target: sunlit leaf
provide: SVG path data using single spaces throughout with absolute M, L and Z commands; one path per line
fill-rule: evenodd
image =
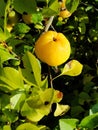
M 38 60 L 32 53 L 28 52 L 23 56 L 23 62 L 24 68 L 26 68 L 29 72 L 33 74 L 37 85 L 40 87 L 41 85 L 41 68 L 40 64 Z M 29 76 L 29 75 L 28 74 L 28 76 Z
M 11 130 L 11 126 L 9 125 L 4 125 L 3 128 L 3 130 Z
M 52 105 L 50 104 L 60 102 L 63 96 L 62 92 L 61 92 L 57 90 L 51 89 L 53 88 L 49 88 L 43 91 L 42 90 L 37 92 L 37 93 L 34 94 L 33 92 L 32 95 L 27 99 L 27 103 L 28 103 L 30 107 L 35 108 L 40 108 L 44 106 L 46 107 L 48 105 Z
M 58 14 L 59 13 L 59 9 L 60 5 L 59 6 L 58 0 L 55 0 L 50 2 L 49 8 Z
M 54 113 L 55 118 L 57 116 L 59 116 L 64 115 L 67 111 L 68 113 L 69 108 L 70 109 L 69 105 L 65 105 L 59 104 L 57 103 L 56 109 Z
M 42 21 L 43 17 L 41 13 L 36 13 L 32 15 L 32 20 L 34 24 L 40 23 Z
M 10 37 L 11 37 L 10 33 L 6 30 L 5 29 L 5 33 L 0 27 L 0 42 L 4 42 L 5 41 Z
M 14 32 L 17 34 L 24 34 L 29 32 L 30 31 L 30 27 L 24 23 L 17 23 L 14 27 Z
M 22 101 L 23 103 L 26 97 L 27 96 L 23 93 L 19 93 L 10 98 L 11 109 L 13 109 L 19 111 L 21 107 L 22 103 Z
M 20 125 L 15 129 L 18 130 L 40 130 L 36 125 L 29 123 L 24 123 Z
M 72 130 L 76 128 L 77 124 L 79 121 L 78 119 L 61 119 L 59 120 L 60 130 L 66 130 L 64 129 L 68 130 Z
M 83 66 L 79 61 L 75 60 L 72 60 L 70 61 L 66 64 L 65 65 L 62 71 L 61 75 L 65 75 L 74 76 L 79 76 L 77 75 L 81 74 Z
M 19 70 L 21 74 L 21 75 L 26 83 L 32 86 L 36 86 L 36 82 L 34 76 L 30 70 L 26 69 L 24 69 L 20 68 Z
M 81 120 L 83 121 L 81 121 L 79 126 L 83 128 L 93 129 L 97 127 L 98 127 L 98 113 L 95 113 L 95 114 L 88 116 L 86 116 L 86 117 Z
M 24 103 L 23 108 L 22 106 L 21 112 L 22 116 L 23 116 L 30 120 L 34 122 L 36 122 L 40 120 L 44 117 L 44 114 L 41 114 L 41 113 L 37 111 L 38 110 L 30 107 L 29 106 L 27 103 Z
M 16 57 L 15 59 L 15 55 L 11 54 L 7 48 L 5 48 L 1 43 L 0 46 L 0 62 L 3 63 L 5 61 L 9 60 L 13 60 L 19 62 L 19 61 Z
M 22 108 L 21 112 L 23 116 L 25 116 L 30 120 L 34 121 L 38 121 L 44 117 L 44 116 L 49 114 L 50 113 L 52 104 L 55 103 L 60 102 L 62 98 L 62 93 L 60 91 L 52 89 L 53 88 L 49 88 L 45 90 L 43 91 L 44 90 L 39 90 L 35 91 L 37 90 L 32 91 L 32 93 L 29 98 L 28 97 L 25 103 Z
M 51 1 L 49 7 L 44 7 L 42 11 L 42 14 L 48 17 L 55 15 L 57 15 L 59 12 L 59 6 L 60 6 L 57 0 L 53 0 L 55 1 Z
M 12 90 L 16 89 L 20 89 L 18 88 L 23 89 L 24 87 L 24 86 L 22 78 L 18 70 L 15 69 L 10 67 L 4 67 L 6 68 L 2 69 L 0 77 L 0 80 L 4 82 L 2 83 L 6 83 L 4 84 L 8 85 L 8 89 Z
M 41 88 L 44 90 L 48 88 L 48 77 L 45 78 L 45 79 L 41 81 Z

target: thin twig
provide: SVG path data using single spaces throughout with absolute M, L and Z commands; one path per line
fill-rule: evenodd
M 47 32 L 48 31 L 50 26 L 51 26 L 52 22 L 53 22 L 54 16 L 51 16 L 49 20 L 48 20 L 46 25 L 45 28 L 45 32 Z

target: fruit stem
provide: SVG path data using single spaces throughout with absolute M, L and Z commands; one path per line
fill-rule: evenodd
M 58 75 L 52 79 L 52 81 L 56 79 L 61 76 L 63 75 L 61 74 Z
M 48 31 L 50 26 L 51 26 L 52 22 L 53 22 L 54 16 L 51 16 L 47 22 L 46 26 L 45 27 L 45 32 L 47 32 Z

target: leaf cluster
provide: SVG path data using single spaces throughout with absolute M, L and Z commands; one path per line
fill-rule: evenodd
M 60 2 L 62 1 L 54 0 L 0 0 L 0 130 L 33 130 L 46 130 L 50 129 L 57 130 L 97 130 L 98 128 L 98 66 L 98 16 L 96 15 L 98 12 L 98 0 L 66 0 L 66 8 L 72 13 L 70 17 L 63 19 L 59 17 L 60 7 Z M 50 30 L 55 30 L 64 34 L 70 41 L 72 50 L 71 55 L 68 61 L 62 65 L 57 67 L 51 67 L 43 63 L 37 59 L 34 53 L 34 46 L 37 39 L 45 29 L 52 15 L 54 18 L 50 26 Z M 23 21 L 22 16 L 24 14 L 32 14 L 32 24 L 27 24 Z M 11 19 L 9 19 L 9 12 L 14 11 L 16 15 Z

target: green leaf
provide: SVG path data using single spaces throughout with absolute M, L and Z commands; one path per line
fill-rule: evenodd
M 34 24 L 39 23 L 43 20 L 43 18 L 42 13 L 36 13 L 32 15 L 32 20 Z
M 42 90 L 44 90 L 48 88 L 48 77 L 45 78 L 45 79 L 41 81 L 41 86 Z
M 7 30 L 4 32 L 3 31 L 0 27 L 0 42 L 3 42 L 7 40 L 11 35 Z
M 4 1 L 5 0 L 0 0 L 0 17 L 4 16 L 4 15 L 6 4 Z
M 30 27 L 24 23 L 18 23 L 14 26 L 14 30 L 16 34 L 24 34 L 29 32 L 30 31 Z
M 18 116 L 16 112 L 14 111 L 9 110 L 11 109 L 7 109 L 3 110 L 3 112 L 9 122 L 12 123 L 16 122 L 18 120 Z
M 53 88 L 49 88 L 45 90 L 44 91 L 40 90 L 39 91 L 34 89 L 32 92 L 32 93 L 29 98 L 28 97 L 25 103 L 22 108 L 21 112 L 23 116 L 25 116 L 30 120 L 34 121 L 38 121 L 44 117 L 44 116 L 49 114 L 50 113 L 52 104 L 55 103 L 60 102 L 62 98 L 62 93 L 60 91 L 52 89 Z
M 73 13 L 77 8 L 80 2 L 80 0 L 66 0 L 66 7 L 70 13 Z
M 57 15 L 59 13 L 59 9 L 60 5 L 59 6 L 58 0 L 51 0 L 50 5 L 49 3 L 49 8 L 55 12 Z
M 24 81 L 28 84 L 32 86 L 33 86 L 37 87 L 34 75 L 31 73 L 33 72 L 27 69 L 24 69 L 20 68 L 19 71 L 20 69 L 21 76 L 22 76 Z
M 14 9 L 18 12 L 22 14 L 25 13 L 30 13 L 28 14 L 36 12 L 36 1 L 34 0 L 24 0 L 26 1 L 22 0 L 15 0 L 13 1 L 14 7 Z
M 74 76 L 79 76 L 77 75 L 81 74 L 83 66 L 79 61 L 75 60 L 72 60 L 70 61 L 66 64 L 65 65 L 62 71 L 61 75 L 65 75 Z
M 85 23 L 81 22 L 80 24 L 79 22 L 79 26 L 78 29 L 79 27 L 79 31 L 81 34 L 85 34 L 86 30 L 86 26 Z
M 41 120 L 44 116 L 44 114 L 42 114 L 36 109 L 29 107 L 29 105 L 25 102 L 21 110 L 21 115 L 34 122 L 37 122 Z
M 88 116 L 87 116 L 83 119 L 82 120 L 79 125 L 79 126 L 83 128 L 93 129 L 97 127 L 98 127 L 98 113 L 95 113 L 95 114 Z
M 84 112 L 84 109 L 80 106 L 72 106 L 71 109 L 71 115 L 72 117 L 76 117 L 77 116 L 83 112 Z
M 1 106 L 2 110 L 6 109 L 10 107 L 9 104 L 10 100 L 10 96 L 6 94 L 2 94 L 0 97 L 0 104 L 2 107 Z
M 37 84 L 40 88 L 41 84 L 41 68 L 40 64 L 38 60 L 32 53 L 28 52 L 23 56 L 23 62 L 24 68 L 26 68 L 29 72 L 33 74 L 36 82 L 36 86 Z
M 64 129 L 68 130 L 72 130 L 76 128 L 77 124 L 79 121 L 78 119 L 61 119 L 59 120 L 60 130 L 66 130 Z
M 19 111 L 21 107 L 21 106 L 25 100 L 26 99 L 26 95 L 23 93 L 19 93 L 15 95 L 10 98 L 11 109 L 13 109 Z
M 11 126 L 9 125 L 4 125 L 3 128 L 3 130 L 11 130 Z
M 95 114 L 93 113 L 98 113 L 98 103 L 94 105 L 93 105 L 91 109 L 90 110 L 90 115 Z
M 15 129 L 18 130 L 40 130 L 36 125 L 29 123 L 24 123 L 20 125 Z
M 7 48 L 5 48 L 1 43 L 0 46 L 0 60 L 1 64 L 8 60 L 13 60 L 18 62 L 19 60 L 14 56 L 16 55 L 11 54 Z
M 6 83 L 6 87 L 10 90 L 20 89 L 24 89 L 24 84 L 21 76 L 18 70 L 15 69 L 10 67 L 6 67 L 2 69 L 1 72 L 0 79 L 5 85 Z
M 51 1 L 49 5 L 49 7 L 44 7 L 42 11 L 42 14 L 48 17 L 55 15 L 57 15 L 59 12 L 59 6 L 60 6 L 57 0 L 53 0 L 55 1 Z
M 67 111 L 68 113 L 69 108 L 70 109 L 69 105 L 58 104 L 57 102 L 56 106 L 57 104 L 56 109 L 54 113 L 55 118 L 57 116 L 61 116 L 65 114 Z
M 81 92 L 79 95 L 79 102 L 82 106 L 85 102 L 90 102 L 91 100 L 90 95 L 89 97 L 88 93 L 84 92 Z
M 43 91 L 41 90 L 37 92 L 36 91 L 35 95 L 33 91 L 32 94 L 27 100 L 28 105 L 32 108 L 40 108 L 44 106 L 46 107 L 48 104 L 52 105 L 50 104 L 60 102 L 63 96 L 62 92 L 61 92 L 57 90 L 51 89 L 53 88 L 49 88 Z

